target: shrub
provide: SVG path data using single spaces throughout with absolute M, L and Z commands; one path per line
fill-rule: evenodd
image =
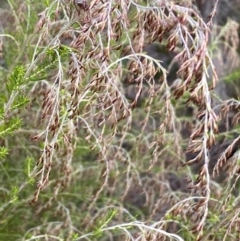
M 191 1 L 126 1 L 81 0 L 45 1 L 41 3 L 34 1 L 8 1 L 13 24 L 4 27 L 3 40 L 0 48 L 5 64 L 0 70 L 2 82 L 0 109 L 1 163 L 2 176 L 1 203 L 0 211 L 2 218 L 0 232 L 2 240 L 185 240 L 235 240 L 239 239 L 238 212 L 238 193 L 233 192 L 238 180 L 239 169 L 237 148 L 240 137 L 226 129 L 231 141 L 226 145 L 222 137 L 224 133 L 218 134 L 219 125 L 228 113 L 232 113 L 236 132 L 239 118 L 239 101 L 233 99 L 215 104 L 212 94 L 218 80 L 209 46 L 213 18 L 217 9 L 217 0 L 206 23 Z M 217 183 L 212 176 L 223 173 L 228 183 Z M 223 143 L 224 150 L 214 158 L 217 142 Z M 170 71 L 177 71 L 175 79 L 170 79 Z M 221 170 L 222 165 L 228 167 L 228 171 Z M 163 61 L 171 56 L 169 63 Z M 150 53 L 154 47 L 157 52 Z M 189 154 L 185 157 L 185 149 Z

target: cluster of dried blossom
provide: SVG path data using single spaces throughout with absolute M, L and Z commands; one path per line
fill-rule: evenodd
M 66 39 L 71 39 L 69 50 L 69 60 L 66 73 L 60 63 L 52 84 L 46 84 L 41 111 L 41 119 L 47 124 L 43 133 L 36 135 L 33 139 L 44 138 L 43 154 L 39 160 L 35 176 L 39 179 L 36 191 L 32 202 L 36 202 L 40 192 L 48 183 L 52 165 L 60 165 L 63 176 L 59 180 L 56 190 L 68 183 L 71 175 L 71 161 L 76 146 L 78 129 L 83 129 L 82 134 L 86 134 L 86 140 L 95 143 L 93 147 L 99 150 L 99 160 L 105 161 L 105 167 L 102 175 L 104 179 L 101 187 L 93 198 L 91 207 L 108 183 L 109 173 L 112 167 L 111 161 L 120 156 L 119 151 L 110 154 L 108 147 L 118 132 L 125 133 L 132 127 L 132 115 L 145 86 L 147 86 L 146 116 L 142 123 L 142 134 L 146 127 L 151 110 L 151 105 L 155 99 L 164 105 L 154 113 L 162 117 L 162 121 L 158 127 L 158 133 L 153 139 L 149 147 L 152 151 L 152 162 L 149 169 L 157 162 L 161 155 L 161 149 L 166 131 L 172 131 L 175 135 L 175 146 L 179 148 L 178 142 L 182 139 L 179 135 L 179 125 L 171 98 L 180 99 L 186 92 L 190 94 L 186 105 L 194 105 L 198 107 L 197 122 L 189 139 L 188 152 L 198 153 L 195 157 L 183 165 L 190 165 L 203 160 L 203 165 L 196 180 L 192 184 L 190 188 L 197 196 L 193 198 L 187 198 L 174 205 L 166 214 L 190 216 L 193 224 L 192 231 L 198 234 L 200 240 L 208 213 L 210 197 L 209 151 L 216 142 L 215 135 L 218 131 L 218 124 L 219 118 L 213 110 L 211 96 L 211 90 L 215 87 L 217 76 L 208 49 L 211 22 L 216 10 L 217 0 L 214 6 L 207 24 L 205 23 L 191 3 L 182 1 L 182 5 L 178 5 L 173 1 L 154 1 L 149 5 L 141 5 L 136 1 L 125 0 L 107 1 L 100 0 L 90 1 L 67 1 L 60 3 L 52 20 L 47 11 L 41 14 L 37 27 L 41 33 L 40 42 L 47 43 L 49 48 L 56 48 Z M 177 74 L 180 79 L 174 88 L 168 85 L 167 72 L 160 62 L 144 53 L 145 45 L 156 42 L 161 43 L 165 40 L 169 53 L 177 48 L 177 53 L 175 60 L 179 62 L 180 68 Z M 137 88 L 132 103 L 125 95 L 122 80 L 126 75 L 130 85 L 134 83 Z M 225 163 L 232 150 L 229 145 L 213 171 L 217 173 L 219 167 Z M 146 240 L 159 240 L 159 235 L 149 233 Z M 58 148 L 66 151 L 60 155 L 62 160 L 57 159 Z M 106 129 L 109 125 L 112 129 L 111 135 L 106 135 Z M 239 112 L 233 119 L 236 124 L 239 120 Z M 231 104 L 227 103 L 227 107 L 222 109 L 222 113 L 227 111 Z M 162 74 L 156 84 L 156 73 Z M 210 82 L 209 78 L 209 72 L 214 73 Z M 59 147 L 59 139 L 63 140 L 61 149 Z M 60 16 L 60 12 L 65 16 L 63 22 Z M 120 143 L 125 139 L 123 134 Z M 239 109 L 239 101 L 235 104 Z M 238 168 L 234 173 L 240 173 Z M 158 228 L 163 228 L 162 223 Z M 120 127 L 119 123 L 125 123 Z

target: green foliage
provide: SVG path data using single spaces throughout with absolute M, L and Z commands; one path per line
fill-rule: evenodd
M 14 204 L 16 204 L 18 201 L 19 188 L 17 186 L 13 186 L 11 190 L 10 197 L 10 201 Z
M 96 238 L 101 238 L 103 235 L 104 234 L 102 230 L 103 228 L 108 227 L 106 226 L 110 223 L 117 213 L 117 210 L 113 209 L 113 210 L 108 211 L 108 213 L 104 216 L 100 218 L 96 221 L 96 226 L 94 231 L 93 232 L 93 236 Z
M 5 147 L 0 147 L 0 159 L 5 159 L 8 154 L 8 149 Z
M 227 91 L 228 95 L 230 95 L 239 100 L 240 88 L 240 71 L 238 70 L 236 70 L 224 77 L 224 81 L 226 84 Z
M 25 162 L 25 169 L 24 167 L 25 171 L 24 169 L 26 175 L 28 179 L 28 181 L 30 184 L 34 184 L 34 180 L 32 176 L 32 170 L 34 165 L 33 161 L 34 161 L 32 157 L 27 157 L 26 161 Z
M 11 119 L 5 123 L 4 122 L 1 126 L 0 124 L 0 137 L 5 137 L 10 134 L 13 134 L 15 130 L 17 130 L 21 125 L 21 120 L 17 118 L 13 118 Z
M 12 105 L 11 109 L 20 109 L 26 106 L 29 102 L 30 101 L 28 97 L 23 94 L 19 93 L 17 97 L 15 99 Z
M 56 68 L 56 65 L 65 61 L 67 59 L 66 58 L 70 52 L 70 48 L 66 46 L 62 45 L 58 46 L 60 47 L 53 48 L 49 48 L 45 50 L 46 57 L 42 62 L 38 63 L 37 67 L 33 74 L 30 75 L 27 79 L 30 81 L 38 81 L 49 77 L 50 76 L 49 73 Z
M 229 83 L 234 82 L 240 79 L 240 71 L 236 70 L 238 71 L 235 71 L 230 74 L 224 78 L 226 82 L 231 82 Z
M 18 90 L 22 85 L 26 83 L 25 76 L 26 72 L 26 68 L 23 66 L 19 65 L 14 68 L 8 79 L 7 84 L 7 89 L 9 93 L 10 93 L 15 90 Z

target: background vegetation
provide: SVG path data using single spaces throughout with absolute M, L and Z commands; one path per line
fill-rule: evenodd
M 143 241 L 174 240 L 240 240 L 239 205 L 239 176 L 240 172 L 239 153 L 239 54 L 239 4 L 237 0 L 231 4 L 227 1 L 200 1 L 82 0 L 40 1 L 33 0 L 19 1 L 1 1 L 0 22 L 0 171 L 0 240 L 16 241 L 45 240 L 77 241 L 82 240 L 120 241 L 125 240 Z

